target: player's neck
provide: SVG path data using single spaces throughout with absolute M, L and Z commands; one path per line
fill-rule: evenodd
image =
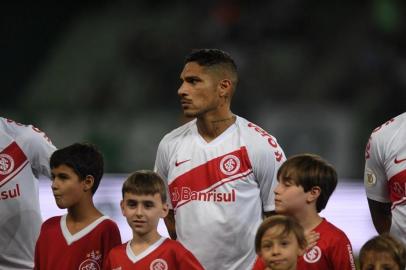
M 70 233 L 73 234 L 81 230 L 102 216 L 104 215 L 94 206 L 93 201 L 85 202 L 79 203 L 69 208 L 68 209 L 67 222 L 67 226 Z
M 206 115 L 203 117 L 198 117 L 196 121 L 199 134 L 201 135 L 206 142 L 210 142 L 219 136 L 233 124 L 236 122 L 236 117 L 231 111 L 227 111 L 229 112 L 218 115 Z
M 160 238 L 161 240 L 161 236 L 156 230 L 144 235 L 140 235 L 136 233 L 133 233 L 133 238 L 131 241 L 130 245 L 132 250 L 135 255 L 138 255 L 147 249 L 152 245 L 158 241 Z

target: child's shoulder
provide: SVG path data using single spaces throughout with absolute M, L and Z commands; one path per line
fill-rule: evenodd
M 344 231 L 337 227 L 333 224 L 325 219 L 323 219 L 322 223 L 315 229 L 320 233 L 320 237 L 332 244 L 333 244 L 339 241 L 345 240 L 346 242 L 349 241 L 347 236 Z
M 52 227 L 57 225 L 58 226 L 60 225 L 61 219 L 64 216 L 54 216 L 47 219 L 47 220 L 43 222 L 42 227 Z

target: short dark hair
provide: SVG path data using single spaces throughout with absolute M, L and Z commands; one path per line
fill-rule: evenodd
M 285 161 L 279 169 L 277 175 L 278 181 L 283 182 L 290 181 L 294 182 L 298 186 L 302 186 L 305 192 L 307 192 L 317 185 L 321 191 L 316 203 L 317 212 L 319 212 L 325 208 L 330 197 L 337 185 L 337 174 L 335 168 L 330 164 L 319 156 L 314 154 L 310 154 L 306 153 L 292 156 Z
M 165 185 L 161 177 L 156 173 L 152 171 L 148 170 L 139 170 L 134 172 L 127 178 L 123 184 L 122 189 L 122 195 L 124 199 L 125 193 L 130 193 L 140 195 L 153 195 L 158 193 L 161 197 L 162 202 L 166 204 L 167 197 Z
M 255 248 L 257 255 L 261 249 L 261 242 L 264 235 L 269 229 L 276 226 L 280 226 L 283 228 L 280 235 L 287 235 L 292 232 L 295 236 L 298 242 L 299 246 L 304 249 L 306 247 L 307 243 L 305 238 L 304 231 L 303 227 L 298 223 L 296 219 L 290 216 L 280 215 L 274 215 L 267 218 L 262 222 L 257 231 L 255 238 Z
M 217 49 L 194 49 L 190 54 L 186 56 L 184 63 L 195 62 L 204 67 L 214 67 L 219 66 L 228 71 L 232 75 L 234 83 L 234 89 L 238 82 L 237 66 L 235 62 L 231 56 L 227 53 L 221 50 Z
M 96 192 L 104 172 L 104 165 L 103 156 L 96 147 L 95 145 L 88 143 L 75 143 L 71 145 L 57 150 L 51 155 L 50 161 L 50 165 L 51 169 L 57 167 L 61 165 L 65 165 L 73 169 L 76 174 L 78 175 L 81 180 L 85 180 L 86 176 L 91 175 L 94 179 L 94 183 L 92 187 L 92 195 Z
M 362 269 L 364 263 L 365 257 L 367 252 L 373 251 L 378 252 L 387 252 L 393 259 L 396 262 L 400 269 L 405 269 L 406 265 L 406 250 L 404 246 L 398 241 L 387 233 L 376 236 L 367 241 L 361 248 L 359 255 L 360 265 Z

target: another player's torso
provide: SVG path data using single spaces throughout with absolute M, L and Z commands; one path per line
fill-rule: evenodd
M 259 186 L 256 180 L 247 140 L 254 140 L 259 138 L 249 138 L 244 128 L 250 129 L 236 123 L 212 142 L 206 143 L 197 132 L 196 125 L 172 141 L 168 174 L 168 180 L 171 202 L 176 214 L 176 228 L 179 241 L 196 256 L 206 269 L 216 269 L 221 268 L 236 269 L 234 265 L 244 265 L 243 260 L 253 262 L 255 255 L 252 245 L 256 230 L 261 221 L 262 209 Z
M 23 150 L 18 143 L 3 130 L 0 122 L 0 226 L 1 230 L 0 235 L 0 242 L 5 244 L 0 245 L 0 268 L 4 267 L 8 269 L 13 269 L 2 256 L 9 257 L 14 257 L 14 254 L 19 254 L 19 258 L 12 259 L 17 260 L 20 267 L 32 267 L 33 255 L 35 240 L 38 236 L 39 230 L 41 223 L 41 218 L 38 195 L 38 181 L 33 174 L 27 157 Z
M 47 221 L 47 225 L 42 227 L 41 231 L 39 251 L 40 255 L 39 261 L 41 269 L 48 270 L 58 269 L 65 270 L 74 270 L 91 269 L 98 270 L 102 269 L 103 256 L 106 252 L 105 248 L 108 248 L 104 242 L 105 234 L 111 233 L 111 223 L 105 221 L 106 217 L 101 218 L 80 231 L 72 235 L 67 228 L 66 223 L 66 216 L 61 217 L 55 217 Z

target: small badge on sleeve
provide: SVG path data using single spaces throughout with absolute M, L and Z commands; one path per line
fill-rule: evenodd
M 376 176 L 374 172 L 371 169 L 367 168 L 366 168 L 364 176 L 364 181 L 365 185 L 371 187 L 375 185 L 376 183 Z

